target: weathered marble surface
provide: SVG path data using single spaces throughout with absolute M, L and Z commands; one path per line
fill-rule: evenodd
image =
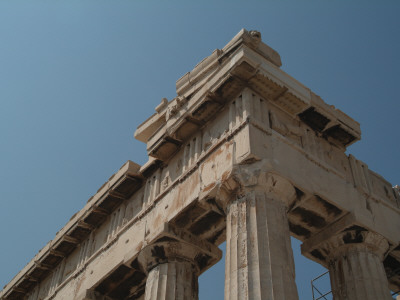
M 223 49 L 215 51 L 192 70 L 177 81 L 177 97 L 170 101 L 163 99 L 153 115 L 138 127 L 134 137 L 147 144 L 149 159 L 142 167 L 129 161 L 105 183 L 89 201 L 0 293 L 0 299 L 66 299 L 197 299 L 197 277 L 218 261 L 221 256 L 217 246 L 227 240 L 225 299 L 298 299 L 290 242 L 290 234 L 303 241 L 302 253 L 313 260 L 331 268 L 333 289 L 337 299 L 373 299 L 369 297 L 387 298 L 388 283 L 392 289 L 400 289 L 400 277 L 395 273 L 400 264 L 400 190 L 368 168 L 367 164 L 345 153 L 346 147 L 360 139 L 361 133 L 359 124 L 341 111 L 327 104 L 316 94 L 280 69 L 281 61 L 279 54 L 262 42 L 260 33 L 242 30 Z M 323 244 L 334 237 L 342 236 L 352 230 L 359 230 L 363 236 L 378 236 L 385 246 L 385 252 L 376 252 L 364 242 L 345 246 L 336 256 Z

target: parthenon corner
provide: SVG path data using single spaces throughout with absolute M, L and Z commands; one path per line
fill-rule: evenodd
M 198 277 L 222 259 L 222 253 L 218 246 L 226 241 L 225 277 L 225 300 L 244 299 L 299 300 L 290 236 L 302 241 L 301 251 L 303 255 L 327 268 L 330 274 L 332 292 L 334 300 L 375 300 L 392 299 L 390 290 L 400 291 L 400 186 L 394 186 L 355 157 L 346 153 L 347 147 L 361 139 L 360 124 L 338 109 L 326 103 L 308 88 L 281 70 L 281 56 L 261 40 L 261 33 L 242 29 L 224 48 L 215 50 L 176 82 L 176 97 L 169 101 L 163 98 L 153 114 L 137 128 L 134 137 L 147 145 L 148 162 L 141 166 L 129 160 L 100 187 L 87 203 L 56 235 L 0 292 L 0 300 L 24 299 L 29 300 L 49 299 L 64 300 L 130 299 L 149 300 L 198 299 Z

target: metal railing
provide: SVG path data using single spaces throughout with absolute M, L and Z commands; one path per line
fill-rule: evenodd
M 332 298 L 332 296 L 328 297 L 330 298 L 326 297 L 329 295 L 332 295 L 332 291 L 325 292 L 321 292 L 317 287 L 315 284 L 315 280 L 316 281 L 323 278 L 327 275 L 329 276 L 329 271 L 326 272 L 311 280 L 312 295 L 313 299 L 314 300 L 331 300 Z
M 321 292 L 319 288 L 315 285 L 315 281 L 322 279 L 328 275 L 329 277 L 329 271 L 326 271 L 326 272 L 322 274 L 311 280 L 312 296 L 313 298 L 311 299 L 316 300 L 332 300 L 332 291 L 324 292 L 326 291 Z M 398 299 L 395 297 L 400 295 L 400 291 L 393 292 L 392 290 L 391 295 L 393 299 Z M 331 295 L 330 297 L 326 297 L 330 295 Z

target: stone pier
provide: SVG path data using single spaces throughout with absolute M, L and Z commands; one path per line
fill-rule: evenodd
M 262 165 L 254 164 L 247 167 L 241 167 L 234 171 L 233 177 L 236 184 L 234 190 L 228 191 L 233 188 L 229 183 L 219 188 L 222 192 L 217 198 L 220 205 L 224 207 L 227 215 L 226 232 L 225 290 L 225 299 L 298 299 L 297 288 L 295 282 L 295 273 L 294 262 L 290 238 L 289 224 L 287 214 L 287 208 L 296 198 L 295 189 L 288 181 L 275 174 L 265 173 L 262 169 Z
M 340 233 L 320 242 L 318 246 L 314 245 L 312 251 L 325 260 L 327 269 L 329 269 L 331 282 L 332 291 L 334 299 L 345 300 L 355 300 L 392 299 L 388 286 L 388 282 L 383 265 L 383 259 L 389 249 L 389 243 L 381 236 L 375 233 L 359 228 L 349 228 Z M 307 244 L 308 248 L 311 245 Z
M 172 261 L 166 263 L 160 264 L 155 267 L 149 272 L 146 284 L 145 296 L 145 300 L 167 299 L 170 300 L 174 299 L 187 300 L 198 300 L 198 287 L 197 283 L 198 277 L 198 272 L 192 263 L 184 261 Z
M 223 255 L 217 246 L 226 241 L 227 247 L 225 266 L 225 300 L 298 300 L 290 236 L 302 240 L 302 254 L 329 269 L 334 300 L 391 299 L 390 290 L 400 291 L 400 189 L 369 169 L 366 163 L 346 153 L 347 147 L 361 139 L 360 125 L 346 114 L 325 102 L 308 88 L 282 70 L 280 54 L 261 41 L 261 33 L 242 29 L 225 47 L 216 50 L 176 82 L 177 96 L 170 101 L 164 98 L 155 109 L 155 113 L 136 129 L 135 138 L 147 145 L 148 162 L 141 166 L 129 160 L 100 187 L 87 203 L 25 267 L 0 292 L 0 300 L 99 300 L 146 300 L 199 299 L 197 278 L 219 261 Z
M 167 230 L 151 244 L 143 248 L 138 256 L 138 260 L 147 275 L 145 291 L 145 300 L 171 300 L 175 299 L 188 300 L 198 300 L 198 277 L 212 260 L 217 261 L 221 258 L 222 254 L 220 250 L 212 244 L 195 238 L 189 233 L 175 229 L 171 229 L 170 226 L 166 225 Z

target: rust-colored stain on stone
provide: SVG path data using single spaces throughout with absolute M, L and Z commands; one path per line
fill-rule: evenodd
M 203 191 L 206 192 L 212 190 L 216 185 L 215 181 L 214 183 L 212 183 L 203 188 Z

